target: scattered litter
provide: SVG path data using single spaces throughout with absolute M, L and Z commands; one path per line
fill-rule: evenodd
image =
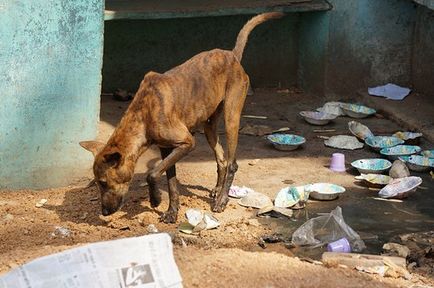
M 184 222 L 180 224 L 179 229 L 182 233 L 190 234 L 199 232 L 203 230 L 207 230 L 217 228 L 220 224 L 218 220 L 212 215 L 206 212 L 203 212 L 197 209 L 190 208 L 186 212 L 186 217 L 188 222 Z
M 376 110 L 362 105 L 356 104 L 352 104 L 344 103 L 341 107 L 342 111 L 348 116 L 354 118 L 365 118 L 369 116 L 376 114 Z
M 46 199 L 42 199 L 36 203 L 35 206 L 35 207 L 40 208 L 45 204 L 46 204 L 48 200 Z
M 351 133 L 358 138 L 362 140 L 366 139 L 366 138 L 374 136 L 374 135 L 367 126 L 364 125 L 356 121 L 351 121 L 349 122 L 348 123 L 348 127 Z
M 283 127 L 281 128 L 280 128 L 276 130 L 272 131 L 272 133 L 277 133 L 286 132 L 292 130 L 288 127 Z
M 328 139 L 324 141 L 324 144 L 329 147 L 341 149 L 352 150 L 359 149 L 363 148 L 364 144 L 358 141 L 356 137 L 352 136 L 342 135 L 336 135 L 338 136 L 333 136 Z
M 71 231 L 67 228 L 59 226 L 55 226 L 55 228 L 54 232 L 50 235 L 54 237 L 59 236 L 63 237 L 61 238 L 68 237 L 69 237 L 71 233 Z
M 393 178 L 402 178 L 410 176 L 410 173 L 408 168 L 404 161 L 402 161 L 398 159 L 394 161 L 391 168 L 389 172 L 389 176 Z
M 340 102 L 327 102 L 321 107 L 316 109 L 317 111 L 324 112 L 329 114 L 333 114 L 338 116 L 345 115 L 341 108 L 344 103 Z
M 330 121 L 335 119 L 338 115 L 326 113 L 326 112 L 303 111 L 302 111 L 298 114 L 300 114 L 300 116 L 304 118 L 304 120 L 310 124 L 317 125 L 325 125 L 329 123 Z
M 1 276 L 0 281 L 4 287 L 22 287 L 43 288 L 74 287 L 78 288 L 97 287 L 113 288 L 118 287 L 141 287 L 145 286 L 158 287 L 182 287 L 182 279 L 175 262 L 173 255 L 173 246 L 170 236 L 164 233 L 128 238 L 89 244 L 76 248 L 70 249 L 34 260 Z M 116 256 L 112 257 L 108 251 L 112 251 Z
M 403 245 L 396 243 L 385 243 L 382 248 L 389 254 L 387 255 L 396 256 L 394 255 L 401 257 L 407 258 L 407 257 L 410 253 L 410 249 L 407 247 Z
M 270 235 L 265 235 L 260 238 L 266 243 L 275 243 L 284 242 L 285 240 L 281 234 L 274 234 Z
M 345 237 L 333 242 L 332 242 L 327 245 L 327 251 L 330 252 L 335 252 L 350 253 L 351 251 L 351 247 L 349 242 Z
M 118 101 L 127 101 L 131 100 L 134 96 L 134 94 L 128 92 L 128 91 L 121 89 L 117 89 L 113 94 L 113 98 Z
M 342 215 L 342 210 L 338 205 L 334 210 L 321 216 L 309 220 L 299 227 L 292 235 L 292 243 L 298 246 L 309 246 L 318 247 L 340 239 L 344 237 L 347 238 L 351 245 L 352 250 L 356 252 L 360 252 L 366 247 L 363 241 L 360 237 L 351 227 L 346 224 Z
M 414 193 L 419 185 L 422 183 L 422 178 L 414 176 L 409 176 L 411 177 L 400 178 L 390 181 L 390 183 L 380 190 L 378 195 L 383 198 L 397 198 L 401 199 L 409 196 L 409 194 Z
M 273 129 L 271 127 L 264 125 L 252 125 L 248 124 L 241 129 L 240 129 L 239 133 L 244 135 L 257 136 L 262 136 L 273 133 Z
M 333 184 L 327 183 L 317 183 L 313 184 L 310 184 L 305 186 L 305 190 L 309 193 L 309 197 L 316 200 L 333 200 L 339 197 L 339 193 L 340 194 L 345 192 L 345 188 L 341 186 Z
M 387 99 L 394 100 L 403 100 L 410 93 L 411 89 L 405 87 L 401 87 L 395 84 L 388 83 L 386 85 L 369 88 L 368 89 L 368 93 L 373 96 L 377 96 L 384 97 Z
M 373 197 L 372 199 L 376 200 L 390 202 L 401 203 L 404 201 L 397 199 L 389 199 L 383 198 Z
M 258 244 L 262 249 L 266 249 L 267 247 L 266 243 L 265 242 L 261 237 L 258 242 Z
M 309 194 L 304 188 L 306 187 L 304 186 L 298 186 L 296 187 L 287 187 L 280 190 L 277 194 L 274 201 L 274 205 L 277 207 L 286 208 L 291 207 L 300 202 L 301 201 L 305 202 L 308 200 Z
M 246 196 L 249 193 L 255 192 L 254 190 L 245 186 L 240 187 L 234 185 L 230 187 L 229 194 L 227 194 L 231 197 L 236 198 L 242 198 Z
M 430 171 L 433 167 L 434 169 L 434 158 L 431 158 L 425 157 L 421 155 L 413 155 L 409 156 L 403 156 L 399 157 L 400 160 L 405 161 L 405 162 L 410 170 L 417 172 L 425 172 Z
M 344 172 L 346 171 L 345 162 L 345 155 L 341 153 L 333 153 L 332 155 L 330 167 L 329 166 L 330 170 L 331 170 L 335 172 Z
M 158 233 L 158 231 L 157 226 L 156 228 L 154 224 L 150 224 L 146 227 L 146 231 L 148 231 L 148 233 Z
M 381 188 L 387 185 L 393 179 L 389 176 L 380 174 L 366 174 L 362 173 L 361 175 L 355 177 L 355 179 L 363 181 L 368 187 L 379 188 Z
M 273 144 L 274 147 L 279 150 L 285 151 L 289 151 L 297 149 L 300 146 L 306 142 L 306 140 L 304 137 L 292 134 L 274 134 L 272 135 L 268 135 L 267 138 L 268 141 Z
M 351 162 L 351 166 L 355 168 L 360 172 L 358 173 L 371 174 L 380 174 L 386 171 L 392 167 L 392 163 L 389 161 L 385 159 L 377 158 L 372 158 L 370 159 L 361 159 Z
M 420 142 L 420 138 L 424 135 L 422 133 L 410 132 L 404 132 L 398 131 L 400 132 L 397 132 L 392 135 L 405 141 L 406 144 L 417 144 Z
M 256 192 L 252 192 L 250 193 L 249 193 L 244 197 L 238 200 L 239 205 L 246 207 L 251 207 L 255 208 L 260 209 L 264 207 L 273 206 L 271 199 L 267 196 L 261 193 Z
M 384 148 L 380 150 L 380 154 L 387 156 L 388 158 L 392 160 L 396 160 L 401 156 L 408 156 L 421 152 L 421 148 L 419 146 L 409 145 L 399 145 L 392 147 L 388 148 Z
M 255 119 L 267 119 L 269 118 L 265 116 L 249 115 L 243 115 L 242 117 L 246 118 Z
M 365 138 L 365 142 L 366 144 L 376 151 L 379 151 L 384 148 L 388 148 L 399 145 L 404 143 L 404 141 L 403 140 L 393 136 L 373 136 Z
M 314 129 L 313 132 L 316 133 L 325 133 L 336 132 L 336 129 Z

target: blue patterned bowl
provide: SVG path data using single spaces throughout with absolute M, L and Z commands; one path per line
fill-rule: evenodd
M 434 149 L 432 150 L 425 150 L 420 153 L 423 156 L 430 158 L 434 158 Z
M 365 143 L 373 149 L 377 151 L 379 151 L 384 148 L 388 148 L 399 145 L 404 143 L 404 140 L 398 138 L 393 136 L 370 136 L 372 137 L 368 137 L 365 139 Z
M 333 200 L 339 197 L 339 194 L 345 192 L 345 188 L 341 186 L 333 184 L 327 183 L 316 183 L 314 184 L 310 184 L 305 186 L 305 191 L 309 192 L 309 197 L 316 200 Z
M 305 138 L 304 137 L 292 134 L 273 134 L 267 136 L 267 140 L 272 143 L 275 148 L 279 150 L 286 151 L 294 150 L 298 148 L 298 147 L 306 142 Z
M 380 152 L 381 154 L 386 156 L 390 159 L 392 160 L 396 160 L 401 156 L 406 156 L 419 153 L 422 149 L 418 146 L 410 145 L 397 145 L 397 146 L 386 148 L 381 149 Z
M 355 104 L 350 104 L 344 103 L 341 108 L 347 116 L 354 118 L 365 118 L 372 115 L 376 113 L 376 110 L 363 105 Z
M 355 168 L 362 174 L 370 174 L 368 173 L 376 174 L 380 174 L 388 170 L 392 166 L 391 162 L 385 159 L 378 159 L 375 158 L 371 159 L 363 159 L 357 160 L 351 163 L 351 166 Z
M 417 172 L 425 172 L 430 171 L 433 167 L 434 169 L 434 158 L 430 158 L 420 155 L 413 155 L 409 156 L 403 156 L 399 157 L 399 159 L 405 162 L 410 170 Z

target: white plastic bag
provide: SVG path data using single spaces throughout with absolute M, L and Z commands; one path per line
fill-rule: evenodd
M 366 247 L 363 241 L 357 233 L 349 226 L 345 222 L 342 215 L 342 209 L 338 205 L 334 210 L 327 214 L 309 220 L 299 227 L 292 235 L 292 243 L 298 246 L 309 246 L 318 247 L 345 237 L 350 243 L 353 252 L 361 252 Z

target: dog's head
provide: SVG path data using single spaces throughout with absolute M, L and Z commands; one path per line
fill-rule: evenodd
M 79 144 L 93 154 L 95 158 L 93 166 L 93 170 L 95 178 L 95 182 L 101 194 L 102 212 L 104 216 L 109 215 L 117 211 L 123 204 L 124 197 L 128 190 L 129 184 L 132 178 L 134 169 L 132 169 L 124 155 L 115 147 L 111 147 L 100 142 L 94 141 L 84 141 Z

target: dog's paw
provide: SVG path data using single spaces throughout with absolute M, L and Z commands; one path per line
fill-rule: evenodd
M 177 219 L 177 211 L 169 210 L 171 211 L 167 211 L 161 215 L 160 220 L 161 221 L 167 224 L 171 223 L 175 223 Z
M 212 211 L 218 213 L 219 213 L 223 212 L 226 207 L 227 204 L 229 200 L 230 199 L 226 196 L 227 197 L 220 197 L 215 200 L 212 206 Z

